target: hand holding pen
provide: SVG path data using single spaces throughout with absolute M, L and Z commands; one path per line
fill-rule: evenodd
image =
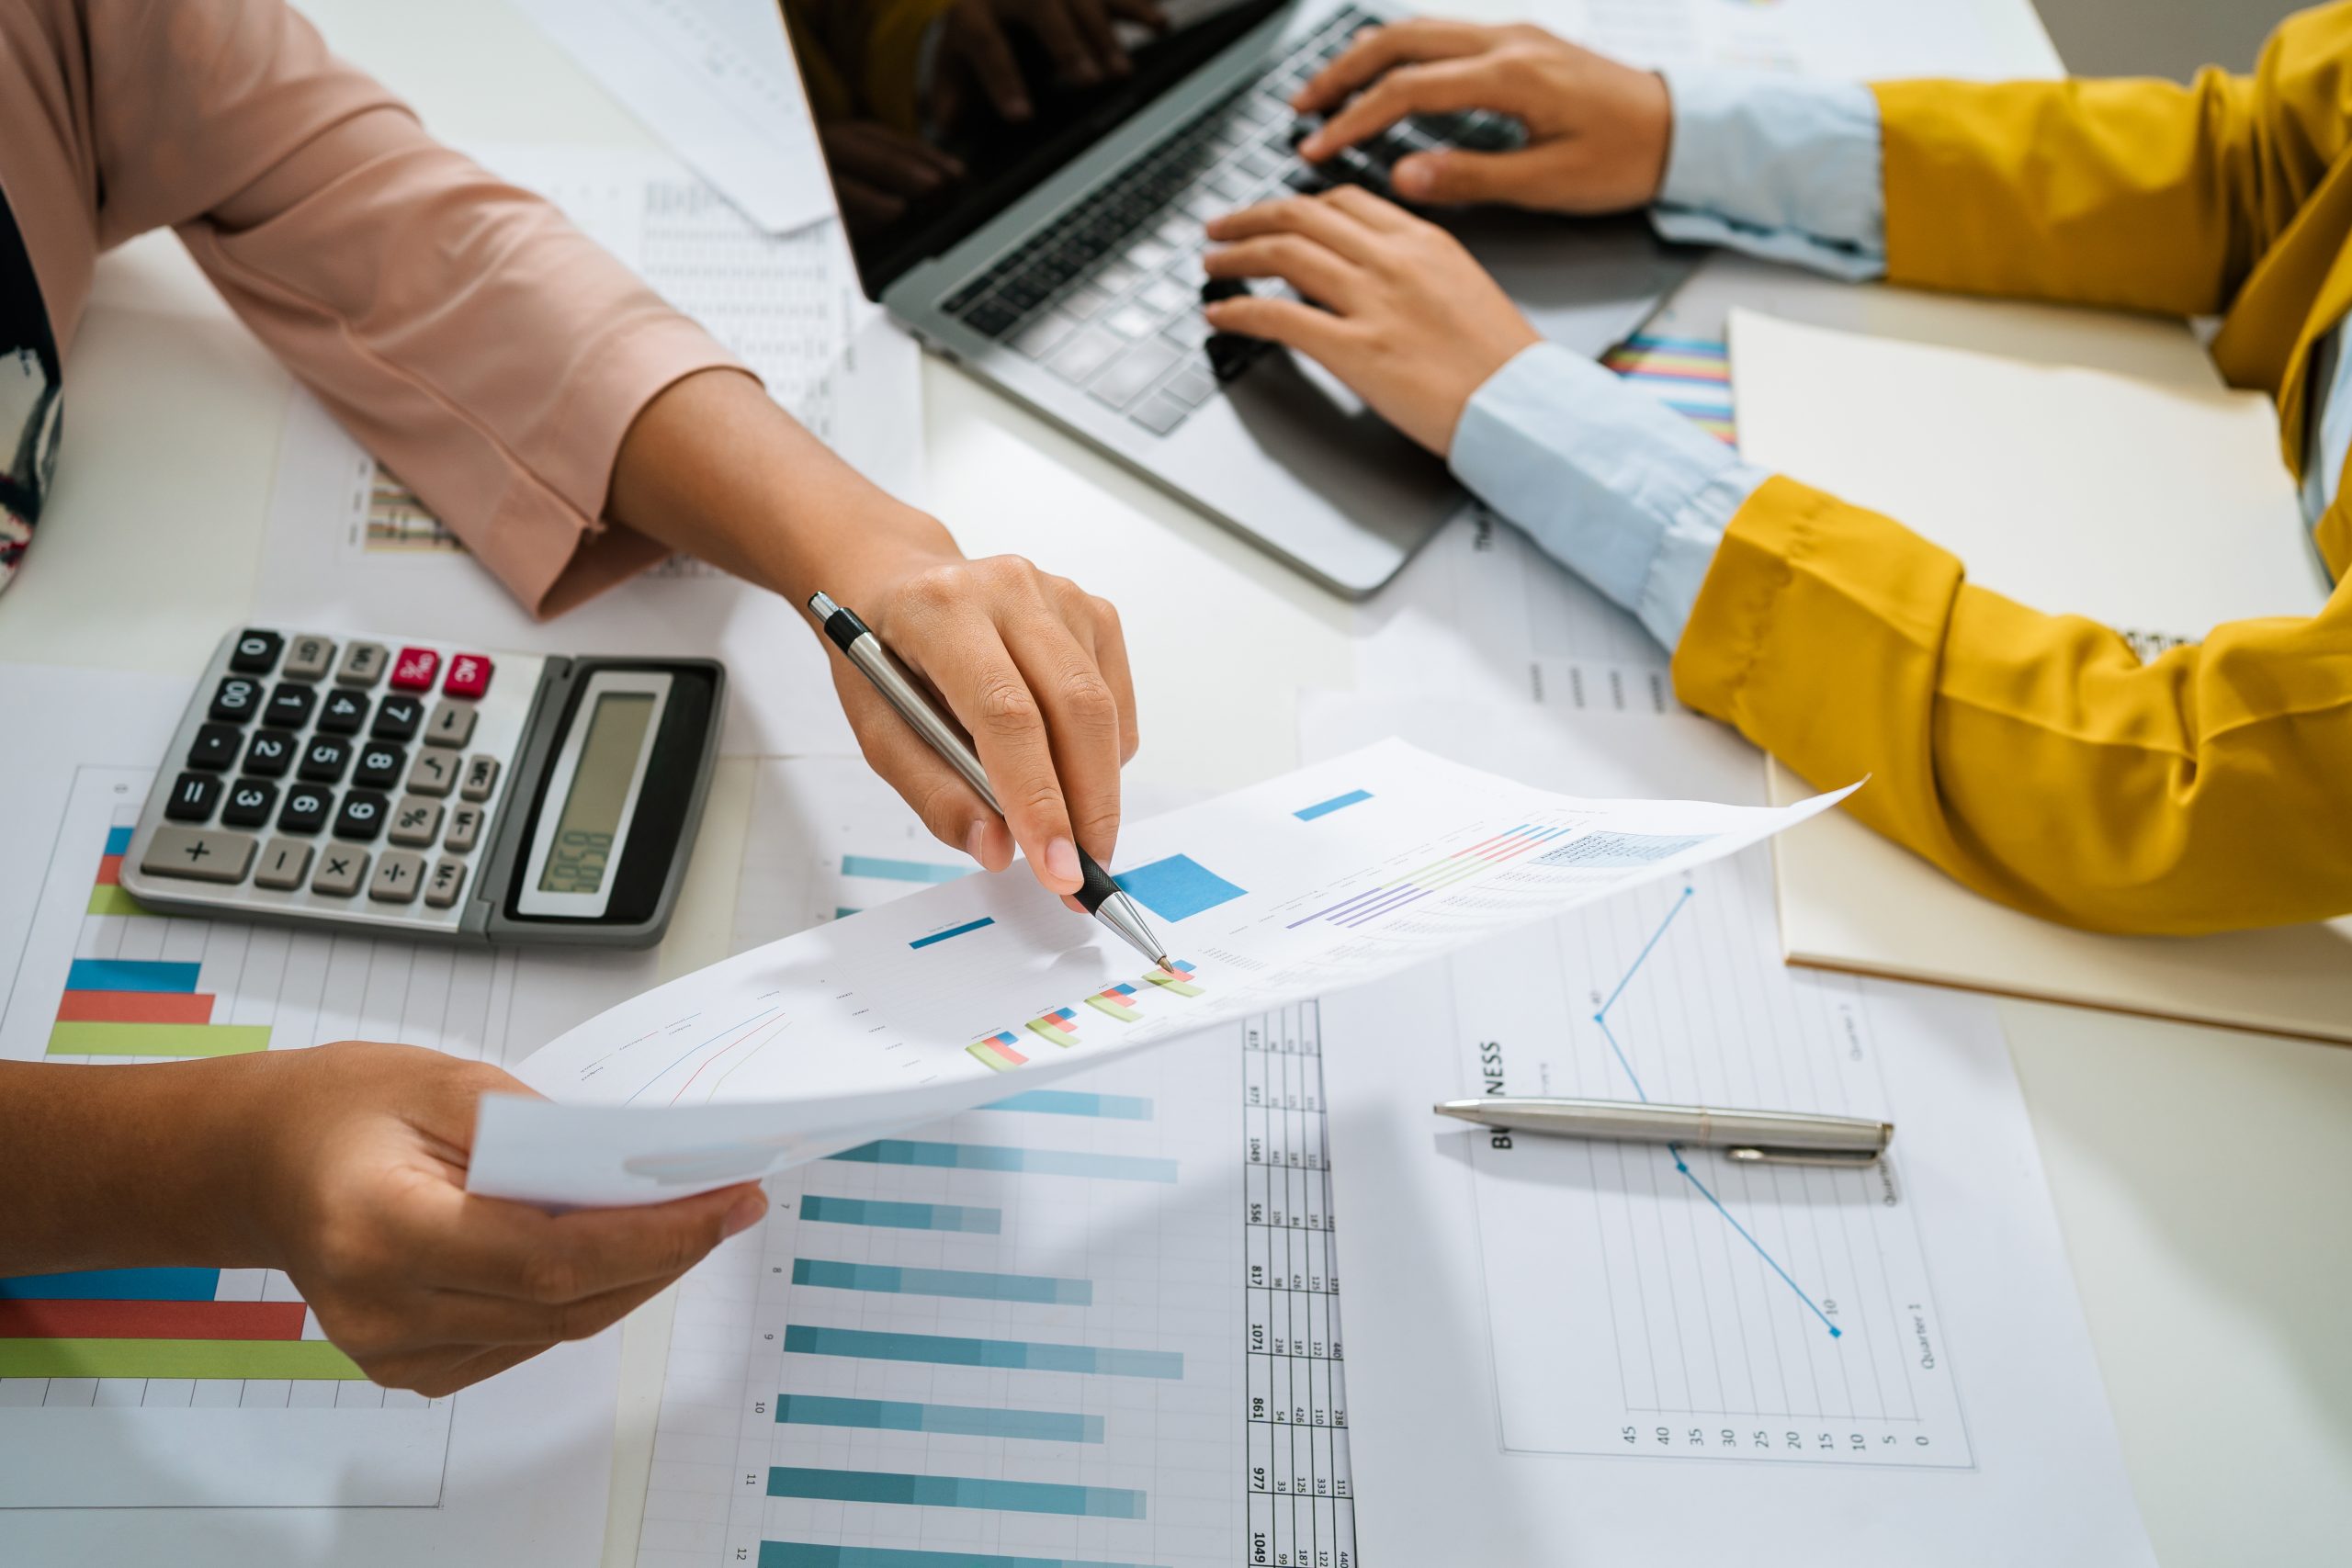
M 854 612 L 820 592 L 811 595 L 808 605 L 829 638 L 918 740 L 949 766 L 993 814 L 1004 811 L 988 772 L 951 717 L 940 712 L 882 641 Z M 1075 909 L 1093 916 L 1144 956 L 1163 969 L 1173 966 L 1136 905 L 1086 850 L 1072 848 L 1080 884 L 1074 895 L 1064 892 L 1065 901 Z M 1063 893 L 1041 871 L 1039 878 L 1049 889 Z

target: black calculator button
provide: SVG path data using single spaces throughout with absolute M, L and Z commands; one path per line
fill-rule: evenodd
M 317 728 L 321 733 L 334 735 L 356 735 L 367 721 L 369 705 L 367 696 L 351 691 L 337 689 L 328 692 L 319 709 Z
M 326 737 L 313 737 L 303 750 L 298 769 L 299 777 L 311 783 L 340 783 L 350 758 L 352 748 L 348 741 Z
M 263 723 L 276 728 L 298 729 L 307 727 L 316 704 L 317 694 L 313 687 L 298 682 L 281 682 L 273 691 L 263 716 Z
M 333 806 L 333 797 L 330 792 L 314 786 L 297 784 L 288 791 L 278 818 L 278 827 L 283 832 L 314 834 L 324 827 Z
M 231 655 L 230 669 L 237 672 L 250 674 L 266 674 L 275 668 L 284 645 L 282 636 L 274 632 L 249 627 L 240 635 Z
M 424 711 L 424 700 L 416 695 L 389 694 L 379 704 L 370 733 L 376 739 L 406 740 L 414 738 L 423 722 Z
M 371 740 L 359 746 L 352 778 L 354 784 L 374 789 L 390 789 L 398 786 L 407 760 L 404 748 L 386 741 Z
M 287 773 L 300 743 L 297 738 L 281 732 L 264 729 L 254 732 L 246 747 L 243 771 L 250 775 L 271 778 L 282 777 Z
M 189 768 L 211 771 L 224 771 L 236 761 L 243 734 L 234 726 L 209 723 L 200 727 L 186 761 Z
M 261 706 L 262 690 L 259 682 L 245 676 L 231 674 L 220 682 L 210 705 L 209 716 L 216 721 L 243 723 L 253 718 Z
M 390 810 L 390 800 L 385 795 L 371 791 L 355 790 L 346 794 L 334 820 L 334 835 L 340 839 L 364 842 L 372 841 L 381 834 Z
M 225 826 L 240 828 L 266 827 L 277 799 L 277 788 L 274 784 L 246 777 L 238 781 L 230 788 L 221 813 L 221 821 Z
M 170 820 L 181 822 L 204 822 L 211 818 L 221 793 L 221 780 L 209 773 L 187 772 L 179 775 L 165 804 L 164 814 Z

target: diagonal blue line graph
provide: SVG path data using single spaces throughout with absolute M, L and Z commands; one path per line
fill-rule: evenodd
M 1608 997 L 1592 1017 L 1639 1099 L 1646 1104 L 1647 1093 L 1607 1020 L 1609 1014 L 1679 914 L 1695 896 L 1695 888 L 1687 884 Z M 1687 1165 L 1679 1144 L 1668 1144 L 1676 1169 L 1822 1323 L 1833 1338 L 1842 1337 L 1842 1331 L 1760 1242 L 1731 1213 L 1713 1190 Z

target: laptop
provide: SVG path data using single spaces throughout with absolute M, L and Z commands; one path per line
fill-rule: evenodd
M 1495 150 L 1523 139 L 1518 121 L 1486 114 L 1416 118 L 1341 159 L 1310 168 L 1291 149 L 1301 132 L 1288 98 L 1362 28 L 1387 17 L 1365 0 L 1174 0 L 1161 33 L 1122 23 L 1132 74 L 1085 87 L 1061 85 L 1040 42 L 1012 18 L 993 28 L 1018 62 L 1033 112 L 1017 123 L 995 113 L 956 10 L 909 43 L 902 0 L 831 0 L 810 18 L 788 0 L 797 55 L 864 290 L 928 346 L 1340 594 L 1369 595 L 1471 499 L 1438 459 L 1396 433 L 1335 379 L 1301 356 L 1211 343 L 1200 306 L 1204 220 L 1254 202 L 1348 178 L 1386 195 L 1385 171 L 1405 153 L 1447 143 Z M 1692 265 L 1691 254 L 1659 243 L 1638 217 L 1595 220 L 1493 211 L 1429 211 L 1462 238 L 1546 337 L 1593 357 L 1636 329 Z M 919 191 L 888 177 L 890 150 L 916 137 L 959 160 L 964 173 Z M 1049 8 L 961 0 L 1012 17 Z

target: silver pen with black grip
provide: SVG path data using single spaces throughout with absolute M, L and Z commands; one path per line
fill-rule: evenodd
M 954 721 L 939 712 L 878 637 L 854 612 L 820 592 L 811 595 L 808 606 L 828 637 L 910 727 L 969 784 L 992 810 L 1003 815 L 981 764 Z M 1134 902 L 1085 851 L 1077 849 L 1083 882 L 1076 897 L 1081 907 L 1137 951 L 1161 968 L 1173 967 Z

